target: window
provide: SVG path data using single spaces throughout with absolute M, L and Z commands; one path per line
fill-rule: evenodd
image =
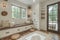
M 26 9 L 25 8 L 21 8 L 21 17 L 23 20 L 26 16 Z
M 58 8 L 57 4 L 56 4 L 52 6 L 49 6 L 49 21 L 51 21 L 56 22 L 57 18 L 57 16 L 58 10 L 57 12 Z
M 12 18 L 20 18 L 20 8 L 15 6 L 12 6 Z
M 21 18 L 22 19 L 26 18 L 26 9 L 24 8 L 13 6 L 12 7 L 12 18 Z

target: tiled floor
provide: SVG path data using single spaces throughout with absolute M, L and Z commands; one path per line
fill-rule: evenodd
M 59 40 L 59 36 L 56 34 L 49 33 L 49 35 L 48 33 L 49 37 L 51 37 L 52 40 Z
M 52 33 L 48 33 L 48 37 L 46 37 L 52 40 L 60 40 L 60 36 L 58 34 Z
M 51 33 L 49 32 L 48 34 L 40 31 L 36 31 L 34 32 L 33 32 L 24 36 L 23 37 L 18 39 L 19 40 L 60 40 L 58 35 L 53 33 Z
M 60 34 L 58 34 L 50 32 L 43 32 L 45 33 L 49 36 L 46 38 L 49 38 L 53 40 L 60 40 Z
M 24 32 L 18 33 L 19 34 L 22 36 L 15 40 L 21 40 L 19 39 L 23 40 L 27 39 L 25 40 L 33 40 L 31 39 L 35 36 L 36 39 L 34 40 L 40 40 L 39 37 L 40 35 L 41 39 L 42 40 L 60 40 L 60 36 L 57 34 L 49 32 L 46 32 L 34 30 L 34 31 L 29 30 Z M 12 35 L 5 38 L 0 39 L 1 40 L 12 40 L 11 37 Z M 44 38 L 46 39 L 43 39 Z

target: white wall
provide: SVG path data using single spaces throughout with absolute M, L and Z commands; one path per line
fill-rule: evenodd
M 39 2 L 37 3 L 35 3 L 32 7 L 33 12 L 32 15 L 34 25 L 34 29 L 35 28 L 39 30 L 40 30 L 40 19 L 39 21 L 40 17 L 39 19 L 40 15 L 39 17 L 40 11 L 39 12 L 40 8 Z
M 45 19 L 40 21 L 41 23 L 41 27 L 39 27 L 43 30 L 47 30 L 47 5 L 55 3 L 60 1 L 60 0 L 48 0 L 41 3 L 41 8 L 44 8 L 45 10 Z
M 4 10 L 3 7 L 0 5 L 0 21 L 3 20 L 9 20 L 10 22 L 13 21 L 20 21 L 22 19 L 12 19 L 12 11 L 11 6 L 14 5 L 21 7 L 26 8 L 27 11 L 27 7 L 28 6 L 16 0 L 10 0 L 6 3 L 8 3 L 6 8 Z M 5 10 L 6 12 L 7 10 L 8 14 L 7 16 L 3 16 L 2 17 L 1 12 Z M 0 0 L 0 4 L 2 3 L 2 0 Z M 24 20 L 28 19 L 26 18 L 28 17 L 26 16 Z M 27 12 L 26 13 L 27 16 Z

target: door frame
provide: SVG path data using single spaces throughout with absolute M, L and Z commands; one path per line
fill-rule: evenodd
M 58 31 L 49 30 L 48 28 L 49 24 L 48 25 L 49 21 L 48 23 L 49 17 L 48 10 L 49 8 L 48 7 L 52 5 L 60 3 L 60 2 L 55 2 L 57 3 L 54 3 L 47 5 L 47 31 L 55 33 L 58 33 Z M 58 6 L 58 8 L 59 8 L 59 7 Z M 59 12 L 58 11 L 58 13 L 59 13 Z M 58 20 L 57 19 L 57 21 L 58 21 Z

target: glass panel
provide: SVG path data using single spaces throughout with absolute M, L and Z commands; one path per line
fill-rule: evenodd
M 12 18 L 14 18 L 15 9 L 13 5 L 12 8 Z
M 22 19 L 26 18 L 26 9 L 25 8 L 21 8 L 21 17 Z
M 58 27 L 57 23 L 58 25 L 57 20 L 58 20 L 57 17 L 58 19 L 57 13 L 58 15 L 58 4 L 53 5 L 49 6 L 49 13 L 48 11 L 49 15 L 49 25 L 48 29 L 56 31 L 58 31 Z
M 18 8 L 18 18 L 21 18 L 20 13 L 20 8 Z
M 20 8 L 15 6 L 12 6 L 12 18 L 20 18 Z

